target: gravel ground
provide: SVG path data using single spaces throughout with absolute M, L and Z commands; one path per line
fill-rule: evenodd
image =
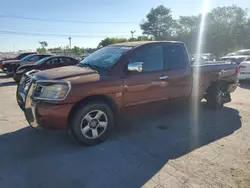
M 190 109 L 178 110 L 162 115 L 143 116 L 133 120 L 125 121 L 115 129 L 111 137 L 105 143 L 92 147 L 79 146 L 66 131 L 47 131 L 37 132 L 30 128 L 16 102 L 15 97 L 16 86 L 12 79 L 7 77 L 1 71 L 0 79 L 0 188 L 7 188 L 66 188 L 91 187 L 123 188 L 143 187 L 147 188 L 160 187 L 176 188 L 181 187 L 189 188 L 204 187 L 250 187 L 250 83 L 244 83 L 232 95 L 232 101 L 219 111 L 209 111 L 202 104 L 197 125 L 192 122 Z

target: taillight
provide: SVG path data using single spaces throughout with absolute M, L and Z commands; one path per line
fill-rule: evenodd
M 239 69 L 244 68 L 248 68 L 245 66 L 239 66 Z

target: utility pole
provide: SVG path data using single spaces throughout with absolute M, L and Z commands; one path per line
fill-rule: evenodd
M 132 40 L 134 37 L 134 33 L 137 31 L 133 30 L 135 31 L 130 31 L 131 33 Z
M 69 47 L 71 51 L 71 36 L 69 36 L 68 40 L 69 38 Z

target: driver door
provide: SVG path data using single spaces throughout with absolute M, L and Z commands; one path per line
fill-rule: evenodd
M 149 44 L 138 48 L 130 59 L 130 63 L 140 62 L 143 63 L 143 68 L 142 72 L 131 72 L 125 77 L 124 82 L 124 103 L 125 107 L 134 106 L 134 105 L 143 104 L 160 101 L 167 100 L 169 99 L 168 88 L 168 84 L 166 78 L 167 71 L 165 68 L 164 60 L 163 47 L 161 44 Z

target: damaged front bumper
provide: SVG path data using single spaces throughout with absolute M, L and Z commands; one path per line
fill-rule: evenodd
M 23 76 L 17 89 L 16 98 L 17 98 L 17 102 L 20 107 L 24 112 L 26 118 L 31 127 L 35 129 L 40 130 L 44 128 L 53 129 L 62 129 L 67 128 L 68 124 L 68 116 L 74 104 L 61 104 L 45 101 L 34 97 L 34 90 L 36 90 L 38 80 L 37 82 L 34 77 L 35 71 L 30 71 Z

